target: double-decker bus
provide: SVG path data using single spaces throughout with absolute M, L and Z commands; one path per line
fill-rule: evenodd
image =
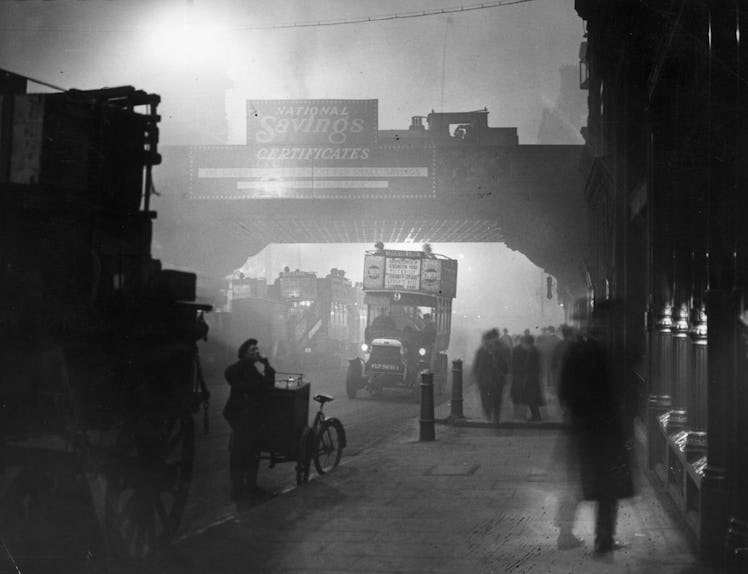
M 365 356 L 350 359 L 346 379 L 346 392 L 353 399 L 361 388 L 377 394 L 387 387 L 402 387 L 414 390 L 418 388 L 418 374 L 427 368 L 434 372 L 435 391 L 442 392 L 446 389 L 447 369 L 447 351 L 449 344 L 451 326 L 452 300 L 456 294 L 457 261 L 429 251 L 408 251 L 386 250 L 382 248 L 365 253 L 363 286 L 366 323 L 362 347 Z

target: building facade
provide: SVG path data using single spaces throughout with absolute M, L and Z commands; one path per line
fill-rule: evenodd
M 678 0 L 630 1 L 576 0 L 575 8 L 587 27 L 580 55 L 580 87 L 588 91 L 589 115 L 585 135 L 585 195 L 591 223 L 586 266 L 591 301 L 610 299 L 621 301 L 613 337 L 624 351 L 620 357 L 623 383 L 634 397 L 638 417 L 646 423 L 649 467 L 660 477 L 697 535 L 703 557 L 736 569 L 745 568 L 748 543 L 748 413 L 747 308 L 748 162 L 741 161 L 748 152 L 748 43 L 740 38 L 748 23 L 748 9 L 739 1 Z

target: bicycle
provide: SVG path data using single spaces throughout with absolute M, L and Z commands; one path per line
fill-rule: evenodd
M 313 461 L 318 474 L 323 475 L 334 469 L 339 463 L 346 444 L 346 435 L 342 423 L 335 417 L 327 418 L 323 411 L 324 404 L 335 399 L 331 395 L 318 394 L 313 397 L 320 406 L 310 428 L 308 419 L 310 390 L 310 383 L 303 380 L 303 375 L 299 373 L 276 373 L 276 386 L 263 396 L 263 408 L 260 414 L 260 460 L 269 460 L 271 468 L 281 462 L 296 462 L 296 479 L 298 486 L 308 482 Z
M 319 475 L 323 475 L 331 471 L 338 466 L 342 456 L 342 450 L 347 445 L 345 430 L 340 420 L 334 417 L 328 418 L 324 415 L 323 408 L 325 403 L 333 401 L 334 397 L 324 394 L 317 394 L 313 398 L 320 405 L 311 428 L 305 429 L 306 437 L 302 437 L 302 444 L 306 445 Z

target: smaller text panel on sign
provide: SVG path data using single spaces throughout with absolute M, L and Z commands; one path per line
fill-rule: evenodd
M 385 289 L 419 290 L 421 270 L 421 260 L 416 258 L 409 258 L 389 257 L 386 259 L 385 280 Z

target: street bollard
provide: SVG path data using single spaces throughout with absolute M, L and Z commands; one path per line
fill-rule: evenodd
M 433 374 L 431 371 L 424 371 L 421 375 L 421 405 L 420 428 L 420 432 L 419 441 L 431 441 L 435 440 L 435 426 L 434 403 Z
M 463 409 L 463 362 L 461 359 L 453 360 L 452 375 L 452 395 L 450 407 L 450 419 L 460 419 L 464 418 Z

